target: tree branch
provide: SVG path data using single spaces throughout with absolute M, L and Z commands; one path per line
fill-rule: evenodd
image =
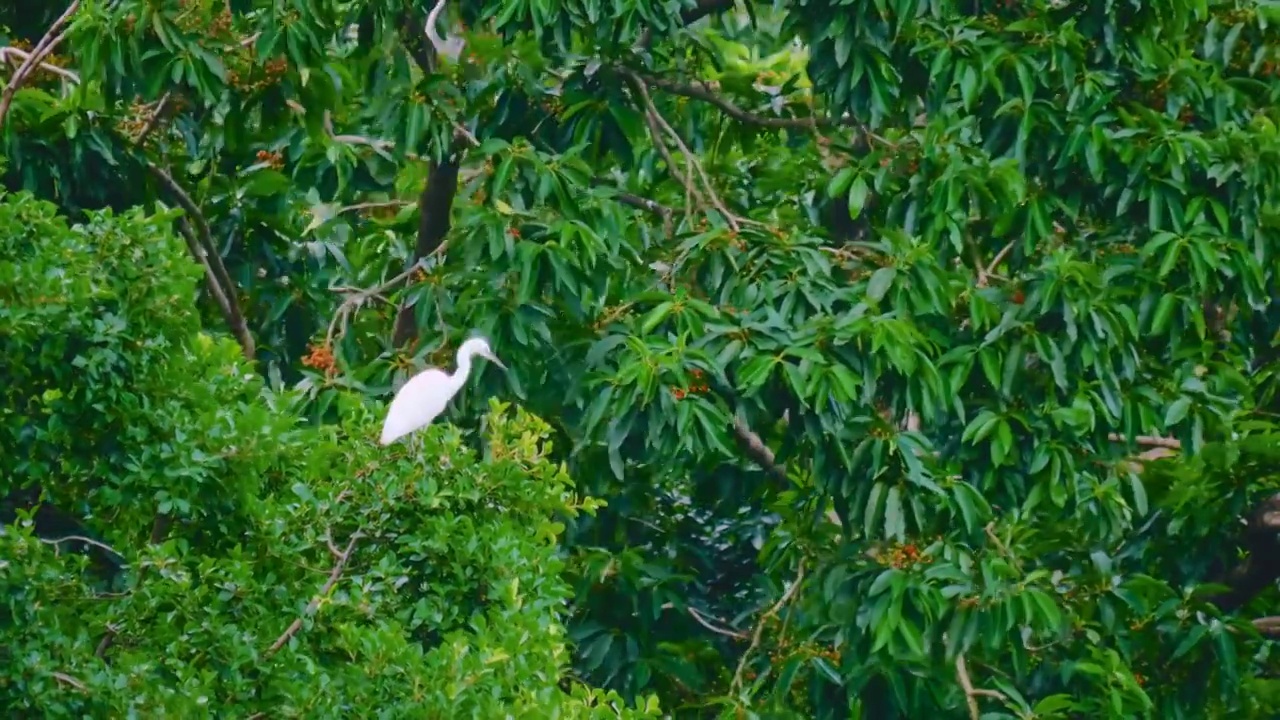
M 984 696 L 1004 701 L 1005 696 L 997 691 L 982 689 L 974 687 L 968 673 L 965 656 L 961 654 L 956 657 L 955 663 L 957 679 L 964 693 L 971 720 L 980 720 L 981 714 L 977 698 Z
M 700 199 L 701 194 L 693 182 L 693 173 L 696 172 L 711 203 L 722 215 L 733 231 L 739 231 L 739 218 L 727 209 L 699 162 L 678 134 L 657 109 L 645 86 L 643 79 L 634 72 L 624 69 L 624 73 L 631 81 L 633 86 L 643 103 L 655 146 L 660 147 L 669 166 L 675 171 L 671 156 L 665 150 L 665 145 L 661 136 L 664 131 L 679 149 L 691 171 L 679 177 L 691 196 Z
M 698 100 L 713 105 L 729 116 L 741 122 L 773 129 L 800 129 L 811 130 L 817 128 L 837 126 L 860 127 L 859 121 L 851 116 L 845 116 L 840 118 L 818 117 L 788 118 L 763 116 L 741 109 L 731 101 L 716 93 L 714 88 L 704 82 L 700 86 L 683 83 L 664 78 L 636 73 L 639 78 L 649 85 L 672 94 Z
M 798 568 L 796 577 L 791 585 L 773 606 L 768 609 L 758 620 L 752 635 L 751 643 L 741 657 L 735 671 L 731 684 L 731 691 L 736 692 L 741 689 L 743 674 L 750 657 L 759 645 L 767 620 L 777 615 L 791 600 L 799 590 L 805 577 L 805 567 L 802 561 Z
M 64 13 L 53 23 L 22 64 L 16 71 L 0 95 L 0 128 L 2 128 L 13 99 L 17 91 L 35 69 L 41 65 L 66 36 L 63 29 L 80 6 L 80 0 L 74 0 Z
M 212 239 L 210 229 L 207 221 L 193 200 L 171 175 L 148 159 L 146 167 L 169 192 L 186 213 L 189 220 L 194 224 L 195 246 L 189 241 L 189 247 L 202 252 L 195 259 L 205 267 L 211 283 L 215 280 L 221 291 L 220 301 L 225 301 L 224 314 L 231 331 L 241 346 L 244 357 L 252 362 L 256 355 L 256 346 L 249 331 L 236 294 L 236 287 L 229 275 Z
M 15 66 L 15 71 L 21 68 L 23 64 L 29 61 L 33 54 L 16 47 L 9 46 L 0 48 L 0 60 Z M 47 62 L 38 62 L 38 68 L 57 75 L 73 84 L 79 84 L 81 78 L 74 72 Z M 10 56 L 16 57 L 19 62 L 13 63 Z
M 290 625 L 265 652 L 266 657 L 270 657 L 280 650 L 300 629 L 305 619 L 315 613 L 324 597 L 330 593 L 341 577 L 346 566 L 355 548 L 360 532 L 352 535 L 345 549 L 337 553 L 329 540 L 330 552 L 335 555 L 336 561 L 331 571 L 328 579 L 317 595 L 309 602 L 302 615 L 294 620 Z
M 457 192 L 460 160 L 452 154 L 445 161 L 430 163 L 428 179 L 418 201 L 419 213 L 419 224 L 413 260 L 414 265 L 438 251 L 442 246 L 451 226 L 451 211 Z M 413 304 L 401 304 L 396 318 L 392 341 L 394 347 L 401 347 L 418 337 L 418 331 Z
M 1226 573 L 1223 583 L 1231 589 L 1209 600 L 1223 612 L 1227 613 L 1238 610 L 1260 593 L 1273 586 L 1280 577 L 1280 554 L 1275 551 L 1276 538 L 1280 533 L 1280 493 L 1275 493 L 1258 504 L 1250 515 L 1240 541 L 1246 555 L 1241 562 Z
M 711 619 L 705 616 L 693 607 L 689 606 L 687 610 L 691 617 L 697 622 L 705 628 L 715 633 L 738 640 L 744 640 L 748 639 L 748 635 L 716 624 L 711 622 Z
M 691 24 L 707 16 L 733 9 L 736 3 L 735 0 L 699 0 L 694 8 L 686 9 L 681 12 L 681 21 L 686 25 Z
M 787 477 L 785 469 L 776 462 L 776 457 L 756 432 L 751 429 L 741 414 L 735 413 L 733 428 L 734 435 L 748 457 L 759 465 L 767 472 L 779 480 L 786 481 Z
M 167 109 L 171 98 L 171 91 L 166 91 L 153 108 L 151 114 L 144 125 L 141 129 L 138 136 L 134 141 L 135 147 L 142 147 L 151 133 L 155 130 Z
M 72 535 L 53 539 L 45 539 L 41 538 L 41 542 L 51 545 L 56 547 L 63 543 L 70 542 L 78 542 L 94 546 L 106 551 L 122 559 L 125 559 L 123 555 L 104 543 L 84 536 L 76 535 Z

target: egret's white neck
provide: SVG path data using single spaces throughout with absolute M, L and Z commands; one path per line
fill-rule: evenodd
M 453 377 L 458 378 L 466 378 L 470 371 L 472 366 L 472 360 L 476 353 L 474 349 L 468 346 L 460 349 L 456 358 L 456 368 Z

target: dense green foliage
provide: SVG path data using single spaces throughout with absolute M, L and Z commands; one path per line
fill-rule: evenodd
M 165 555 L 241 583 L 257 601 L 239 624 L 212 624 L 207 637 L 136 629 L 128 652 L 209 657 L 253 677 L 251 697 L 269 708 L 432 702 L 408 697 L 409 679 L 468 673 L 439 664 L 465 625 L 472 654 L 455 661 L 480 664 L 513 641 L 534 655 L 474 696 L 521 713 L 533 693 L 557 693 L 556 598 L 572 597 L 568 640 L 587 684 L 683 717 L 1271 717 L 1276 560 L 1280 15 L 1267 3 L 489 1 L 450 4 L 438 28 L 467 42 L 457 61 L 437 55 L 423 32 L 425 9 L 399 1 L 124 1 L 80 6 L 49 63 L 23 79 L 2 118 L 7 183 L 54 202 L 88 224 L 63 240 L 131 235 L 64 258 L 11 220 L 5 301 L 26 309 L 2 329 L 7 361 L 21 380 L 6 450 L 24 459 L 12 486 L 43 484 L 47 500 L 82 518 L 131 562 Z M 366 441 L 392 389 L 424 364 L 442 365 L 473 330 L 484 332 L 512 371 L 485 373 L 465 389 L 416 457 L 413 444 L 389 462 Z M 181 603 L 135 579 L 126 600 L 40 611 L 90 619 L 21 640 L 111 681 L 86 649 L 123 605 L 129 618 L 219 606 L 217 580 L 187 581 Z M 266 659 L 271 630 L 302 602 L 315 575 L 270 552 L 311 555 L 309 567 L 328 565 L 322 533 L 366 533 L 336 593 L 348 593 L 348 619 L 322 617 L 299 637 L 309 678 L 282 654 Z M 166 237 L 175 212 L 138 215 L 134 206 L 181 208 L 174 225 L 194 262 L 123 254 Z M 551 546 L 550 513 L 569 511 L 564 479 L 607 505 L 566 522 L 561 553 Z M 500 611 L 455 594 L 480 581 L 498 598 L 516 574 L 537 600 Z M 33 48 L 62 11 L 0 19 Z M 493 414 L 497 396 L 546 421 L 553 444 L 515 439 L 542 426 L 530 415 Z M 234 345 L 196 340 L 194 314 L 227 331 L 246 359 L 233 362 Z M 248 681 L 199 679 L 212 702 L 234 703 Z M 36 566 L 51 590 L 75 578 L 47 548 Z M 54 309 L 41 283 L 85 283 Z M 153 517 L 174 517 L 173 541 L 150 543 Z M 98 353 L 95 337 L 163 339 Z M 324 651 L 353 622 L 365 644 Z M 415 472 L 444 449 L 453 467 Z M 519 470 L 493 448 L 522 447 Z M 9 212 L 52 212 L 25 199 Z
M 496 401 L 487 415 L 483 455 L 467 449 L 457 430 L 439 425 L 426 435 L 423 456 L 379 452 L 371 407 L 356 396 L 340 398 L 342 425 L 299 425 L 295 397 L 265 392 L 229 339 L 215 340 L 193 324 L 191 301 L 199 274 L 161 216 L 95 214 L 85 225 L 69 228 L 51 204 L 12 195 L 0 202 L 1 351 L 5 378 L 0 448 L 7 460 L 5 488 L 43 486 L 45 504 L 77 509 L 96 530 L 97 540 L 67 529 L 55 537 L 35 537 L 33 519 L 24 511 L 0 536 L 1 705 L 12 715 L 52 717 L 347 717 L 423 717 L 462 716 L 618 717 L 621 701 L 578 685 L 556 687 L 569 661 L 561 615 L 570 589 L 560 576 L 555 516 L 579 509 L 563 469 L 546 460 L 545 423 Z M 75 546 L 101 551 L 96 569 Z

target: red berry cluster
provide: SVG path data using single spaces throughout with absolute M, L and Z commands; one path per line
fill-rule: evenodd
M 691 394 L 706 393 L 709 389 L 705 382 L 702 382 L 703 374 L 702 370 L 694 369 L 691 373 L 694 382 L 686 388 L 672 388 L 672 394 L 678 401 Z

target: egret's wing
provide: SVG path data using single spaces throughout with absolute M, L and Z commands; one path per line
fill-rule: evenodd
M 446 408 L 448 401 L 458 389 L 449 374 L 437 369 L 429 369 L 411 378 L 396 394 L 388 410 L 383 426 L 380 443 L 386 445 L 430 423 Z

